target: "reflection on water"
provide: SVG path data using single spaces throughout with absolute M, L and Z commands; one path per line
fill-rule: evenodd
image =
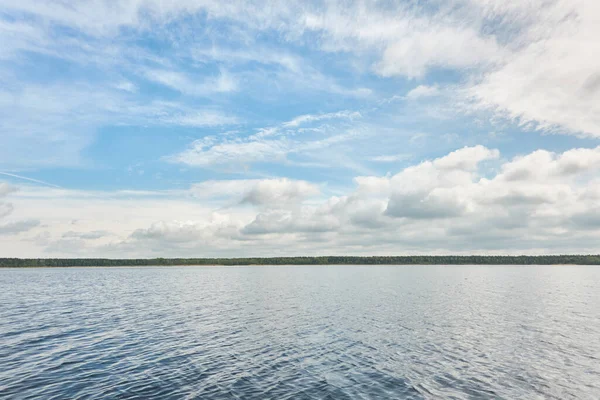
M 255 398 L 263 399 L 380 398 L 432 399 L 437 398 L 520 398 L 591 399 L 600 397 L 600 267 L 424 266 L 334 266 L 280 267 L 221 267 L 0 269 L 0 397 L 9 399 L 52 398 L 128 399 Z

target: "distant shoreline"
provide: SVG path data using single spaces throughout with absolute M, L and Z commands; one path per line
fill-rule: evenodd
M 8 258 L 0 258 L 0 268 L 66 267 L 115 267 L 170 266 L 209 266 L 294 265 L 558 265 L 600 265 L 600 255 L 559 255 L 535 256 L 449 256 L 371 256 L 361 257 L 331 256 L 309 257 L 223 258 L 165 258 L 131 259 L 79 258 L 42 258 L 38 259 Z

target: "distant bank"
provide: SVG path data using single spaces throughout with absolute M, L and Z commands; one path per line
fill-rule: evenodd
M 158 266 L 215 265 L 231 266 L 238 265 L 342 265 L 346 264 L 359 265 L 559 265 L 563 264 L 586 265 L 600 265 L 600 255 L 549 255 L 547 256 L 382 256 L 362 257 L 340 256 L 305 257 L 237 258 L 163 258 L 141 259 L 66 258 L 29 259 L 13 258 L 0 258 L 0 267 L 65 267 L 88 266 Z

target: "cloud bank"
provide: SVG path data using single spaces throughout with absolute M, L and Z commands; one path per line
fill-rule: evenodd
M 442 157 L 411 165 L 390 176 L 356 176 L 354 186 L 342 195 L 329 195 L 320 188 L 307 182 L 284 179 L 209 181 L 196 184 L 188 190 L 191 200 L 182 201 L 168 193 L 141 193 L 134 198 L 116 194 L 74 193 L 60 189 L 23 189 L 15 194 L 15 206 L 26 213 L 29 221 L 42 221 L 43 227 L 29 222 L 3 224 L 2 233 L 30 230 L 28 248 L 30 253 L 84 256 L 94 254 L 117 256 L 228 256 L 288 254 L 349 254 L 478 253 L 584 252 L 593 251 L 600 230 L 600 181 L 596 178 L 600 167 L 600 147 L 574 149 L 560 153 L 538 150 L 506 161 L 497 150 L 479 146 L 460 148 Z M 87 219 L 85 232 L 73 230 L 72 220 Z M 43 215 L 43 202 L 54 210 L 53 219 Z M 90 208 L 107 217 L 101 222 L 89 213 Z M 66 239 L 80 241 L 66 253 Z M 47 196 L 52 191 L 60 191 L 59 197 Z M 128 211 L 134 206 L 139 210 L 134 215 Z

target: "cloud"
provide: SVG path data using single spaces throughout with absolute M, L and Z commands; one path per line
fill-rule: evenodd
M 318 186 L 305 181 L 298 181 L 285 178 L 267 179 L 258 181 L 243 197 L 242 202 L 260 206 L 264 205 L 277 206 L 284 204 L 295 203 L 302 201 L 306 198 L 318 195 L 320 192 Z
M 193 184 L 190 190 L 194 197 L 207 201 L 217 201 L 221 205 L 235 206 L 247 204 L 262 207 L 277 208 L 299 203 L 306 199 L 320 194 L 319 186 L 302 180 L 294 180 L 286 178 L 271 178 L 267 179 L 251 179 L 211 180 Z
M 523 181 L 525 182 L 533 180 L 540 181 L 555 181 L 575 176 L 584 172 L 592 172 L 600 169 L 600 148 L 595 148 L 589 149 L 581 148 L 567 151 L 561 154 L 554 153 L 543 150 L 537 150 L 525 156 L 517 157 L 510 163 L 503 165 L 500 178 L 507 181 Z
M 106 231 L 100 230 L 84 232 L 69 231 L 62 234 L 62 238 L 70 239 L 74 239 L 93 240 L 102 238 L 110 235 L 110 233 Z
M 590 249 L 594 240 L 600 235 L 594 221 L 599 221 L 597 203 L 600 198 L 600 183 L 595 180 L 595 171 L 600 167 L 596 161 L 599 149 L 575 149 L 558 154 L 541 150 L 498 164 L 499 151 L 475 146 L 460 149 L 438 158 L 405 168 L 395 175 L 387 177 L 365 176 L 356 178 L 356 190 L 343 197 L 332 197 L 321 203 L 282 206 L 279 202 L 267 203 L 269 207 L 261 211 L 235 235 L 231 234 L 230 245 L 236 247 L 236 242 L 259 243 L 262 250 L 266 240 L 293 243 L 291 253 L 302 243 L 303 249 L 330 249 L 329 253 L 347 252 L 372 254 L 380 249 L 395 249 L 394 253 L 405 251 L 428 252 L 439 250 L 476 252 L 501 250 L 507 252 L 547 249 L 566 251 Z M 483 175 L 482 165 L 490 161 L 496 172 L 491 178 Z M 524 171 L 518 173 L 518 179 L 514 179 L 513 172 Z
M 8 203 L 0 202 L 0 219 L 1 219 L 7 216 L 13 212 L 14 208 L 14 206 L 10 203 Z
M 0 200 L 0 220 L 5 217 L 9 215 L 14 211 L 14 207 L 12 203 L 8 203 Z M 9 194 L 17 191 L 17 188 L 4 182 L 0 182 L 0 199 L 8 195 Z
M 121 81 L 119 82 L 118 82 L 114 85 L 117 89 L 132 93 L 135 93 L 138 89 L 136 85 L 129 81 Z
M 264 100 L 264 96 L 272 96 L 271 92 L 291 92 L 309 93 L 313 95 L 327 93 L 346 97 L 367 98 L 373 94 L 372 90 L 367 87 L 353 86 L 346 87 L 338 81 L 335 76 L 326 74 L 314 66 L 312 60 L 304 58 L 285 49 L 270 47 L 262 47 L 257 42 L 251 47 L 245 44 L 240 48 L 219 47 L 213 44 L 210 48 L 195 47 L 191 49 L 190 54 L 194 61 L 203 64 L 214 62 L 239 71 L 236 75 L 240 90 L 244 90 L 251 96 Z
M 322 9 L 305 12 L 302 29 L 320 33 L 324 49 L 334 51 L 351 51 L 365 53 L 376 51 L 381 58 L 374 66 L 375 71 L 384 76 L 403 75 L 412 78 L 422 77 L 429 69 L 437 67 L 450 68 L 471 68 L 492 63 L 504 52 L 494 37 L 481 34 L 478 24 L 478 20 L 448 13 L 449 8 L 441 7 L 439 13 L 428 14 L 431 9 L 410 6 L 406 4 L 366 4 L 362 2 L 349 2 L 345 3 L 331 3 Z
M 4 175 L 9 177 L 36 183 L 46 186 L 55 187 L 55 188 L 59 188 L 59 186 L 43 181 L 27 177 L 20 175 L 4 172 L 0 172 L 0 175 Z M 7 194 L 3 193 L 1 185 L 3 185 L 7 186 L 10 191 L 6 193 L 11 193 L 9 192 L 12 191 L 16 191 L 16 189 L 10 190 L 11 188 L 10 186 L 2 183 L 3 184 L 0 184 L 0 198 L 3 194 Z
M 0 225 L 0 235 L 15 235 L 21 233 L 26 232 L 40 225 L 40 220 L 25 220 L 23 221 L 19 221 L 15 222 L 7 223 Z
M 495 0 L 453 0 L 442 4 L 394 2 L 317 2 L 310 5 L 297 1 L 273 4 L 266 1 L 234 1 L 227 4 L 181 0 L 163 4 L 151 0 L 108 2 L 72 2 L 67 6 L 59 1 L 18 1 L 3 1 L 2 5 L 11 17 L 1 19 L 0 33 L 7 43 L 2 56 L 9 58 L 32 52 L 71 57 L 74 52 L 82 62 L 120 62 L 136 57 L 136 70 L 144 69 L 146 78 L 183 93 L 202 96 L 241 90 L 237 75 L 224 72 L 207 78 L 174 65 L 141 46 L 132 52 L 111 44 L 126 31 L 143 36 L 153 31 L 176 49 L 175 58 L 186 66 L 210 62 L 234 71 L 236 66 L 260 65 L 261 74 L 248 75 L 247 81 L 278 81 L 301 88 L 318 89 L 341 95 L 359 96 L 373 94 L 369 87 L 347 88 L 312 67 L 303 59 L 287 50 L 266 47 L 257 37 L 270 35 L 282 43 L 315 49 L 322 54 L 344 55 L 351 66 L 367 64 L 367 68 L 384 77 L 402 76 L 412 79 L 423 79 L 432 71 L 449 69 L 460 73 L 469 84 L 458 95 L 471 100 L 473 109 L 488 109 L 537 129 L 600 136 L 598 58 L 588 56 L 599 51 L 597 17 L 600 13 L 600 5 L 586 0 L 537 0 L 522 2 L 506 2 Z M 65 31 L 80 33 L 89 43 L 79 37 L 66 37 Z M 102 48 L 102 55 L 95 54 L 89 47 Z M 220 42 L 225 37 L 230 38 L 225 45 Z M 265 69 L 275 66 L 276 72 Z
M 237 173 L 244 172 L 248 165 L 256 163 L 293 163 L 289 157 L 309 159 L 320 156 L 322 151 L 345 142 L 355 140 L 364 133 L 351 127 L 355 118 L 361 118 L 361 113 L 346 110 L 332 113 L 302 115 L 276 126 L 272 126 L 259 129 L 254 134 L 247 136 L 238 135 L 232 138 L 226 135 L 218 136 L 207 136 L 191 143 L 187 149 L 182 152 L 163 158 L 168 161 L 196 167 L 205 167 L 225 166 L 237 168 Z M 327 157 L 331 158 L 335 155 L 328 152 Z M 327 123 L 323 121 L 336 121 L 336 123 Z M 303 165 L 299 162 L 294 165 Z M 304 127 L 311 124 L 309 128 Z
M 175 221 L 169 222 L 161 221 L 154 223 L 148 228 L 135 230 L 130 236 L 129 240 L 135 242 L 139 241 L 143 242 L 148 241 L 158 243 L 159 245 L 168 244 L 191 244 L 192 248 L 210 247 L 210 243 L 201 243 L 204 242 L 227 241 L 235 238 L 238 234 L 241 227 L 240 221 L 232 221 L 230 216 L 217 213 L 211 213 L 209 218 L 205 221 L 201 222 L 195 221 Z
M 406 98 L 413 100 L 423 98 L 439 96 L 440 92 L 439 88 L 436 86 L 419 85 L 407 93 Z
M 304 210 L 300 211 L 276 210 L 258 214 L 255 219 L 241 230 L 241 233 L 246 235 L 285 234 L 294 234 L 301 233 L 308 234 L 328 232 L 336 230 L 339 226 L 339 220 L 332 216 L 323 216 L 323 218 L 314 218 L 314 215 L 309 211 Z
M 600 89 L 598 75 L 600 68 L 600 58 L 589 56 L 600 52 L 600 43 L 595 39 L 600 33 L 598 22 L 600 6 L 597 2 L 556 0 L 544 2 L 540 1 L 530 2 L 532 7 L 515 8 L 507 3 L 494 3 L 494 14 L 508 18 L 517 15 L 526 22 L 517 39 L 517 48 L 496 67 L 487 72 L 479 82 L 467 89 L 467 94 L 474 100 L 477 107 L 490 109 L 517 121 L 524 126 L 531 126 L 538 129 L 600 137 Z
M 394 162 L 403 161 L 411 158 L 411 155 L 407 154 L 395 154 L 391 155 L 382 155 L 373 157 L 369 160 L 376 162 L 385 163 L 390 163 Z
M 188 242 L 201 240 L 203 235 L 203 228 L 196 223 L 192 222 L 174 222 L 168 223 L 161 221 L 160 222 L 154 223 L 148 228 L 144 229 L 139 229 L 133 232 L 131 236 L 132 239 L 149 240 L 161 240 L 173 242 Z
M 289 145 L 285 140 L 271 140 L 267 141 L 251 140 L 224 139 L 219 142 L 213 137 L 208 137 L 193 142 L 188 149 L 178 154 L 166 158 L 168 161 L 185 164 L 190 166 L 205 167 L 213 165 L 232 164 L 242 166 L 247 163 L 283 161 L 290 150 Z
M 430 68 L 437 67 L 460 69 L 478 67 L 489 65 L 499 58 L 502 50 L 493 37 L 483 37 L 475 30 L 468 27 L 462 27 L 438 25 L 429 21 L 417 21 L 406 26 L 398 26 L 400 39 L 390 42 L 384 49 L 382 59 L 376 67 L 376 71 L 383 76 L 402 75 L 413 78 L 423 77 Z
M 208 96 L 212 94 L 233 92 L 238 89 L 238 84 L 234 77 L 225 71 L 221 71 L 218 75 L 209 77 L 201 76 L 192 77 L 182 72 L 163 70 L 149 69 L 144 72 L 144 76 L 150 80 L 185 94 L 200 96 Z
M 13 170 L 82 165 L 99 136 L 115 127 L 151 127 L 169 134 L 192 136 L 188 147 L 176 150 L 162 161 L 213 170 L 193 172 L 216 179 L 191 184 L 186 190 L 111 192 L 24 187 L 19 193 L 0 183 L 0 197 L 10 194 L 10 203 L 0 203 L 2 249 L 29 254 L 135 254 L 242 254 L 277 251 L 362 253 L 409 251 L 452 251 L 593 249 L 598 238 L 599 149 L 583 147 L 556 154 L 542 149 L 503 160 L 497 150 L 475 145 L 447 154 L 450 143 L 477 143 L 473 135 L 459 135 L 457 110 L 473 117 L 472 124 L 503 116 L 521 132 L 529 129 L 600 137 L 600 98 L 598 4 L 584 0 L 451 0 L 447 2 L 296 1 L 278 2 L 234 0 L 230 2 L 127 0 L 113 2 L 0 0 L 0 42 L 0 109 L 0 169 Z M 21 230 L 36 221 L 48 232 L 45 244 L 32 240 L 39 230 Z M 403 169 L 408 157 L 396 150 L 411 154 L 417 147 L 433 159 L 423 160 L 413 153 L 413 164 Z M 287 175 L 292 167 L 296 178 L 224 179 L 243 174 L 259 178 Z M 79 220 L 86 231 L 72 231 L 71 220 Z M 144 159 L 147 179 L 154 164 Z M 235 132 L 218 133 L 226 125 L 234 125 Z M 401 169 L 381 177 L 388 166 Z M 173 175 L 169 185 L 181 185 Z
M 559 153 L 539 150 L 507 160 L 501 158 L 498 151 L 481 146 L 460 148 L 440 157 L 403 168 L 394 175 L 356 177 L 354 187 L 336 191 L 336 196 L 325 192 L 326 186 L 280 178 L 200 182 L 181 192 L 140 192 L 134 195 L 46 188 L 24 187 L 12 196 L 21 221 L 6 222 L 2 225 L 3 243 L 16 243 L 7 247 L 9 255 L 60 254 L 121 257 L 162 256 L 229 256 L 291 254 L 345 254 L 472 253 L 499 252 L 504 253 L 593 252 L 600 237 L 600 181 L 597 174 L 600 169 L 600 148 L 578 148 Z M 47 233 L 42 239 L 26 230 L 42 224 Z M 73 231 L 72 219 L 77 219 L 86 231 Z
M 147 126 L 213 126 L 237 123 L 238 119 L 233 115 L 224 112 L 214 106 L 208 107 L 192 107 L 183 103 L 172 101 L 150 100 L 142 98 L 130 98 L 128 93 L 111 87 L 96 88 L 87 84 L 26 84 L 19 86 L 8 85 L 0 89 L 0 166 L 13 167 L 34 166 L 79 165 L 85 162 L 81 156 L 81 151 L 92 143 L 98 129 L 109 121 L 110 125 Z
M 20 233 L 26 232 L 36 227 L 40 224 L 40 221 L 35 219 L 29 219 L 27 220 L 15 220 L 11 222 L 0 224 L 0 236 L 7 236 L 16 235 Z M 0 221 L 1 221 L 13 214 L 15 208 L 13 204 L 8 202 L 0 201 Z M 12 193 L 18 192 L 18 188 L 4 182 L 0 182 L 0 199 Z
M 310 114 L 298 116 L 293 119 L 282 124 L 283 128 L 293 127 L 297 127 L 304 124 L 319 121 L 331 119 L 342 119 L 346 118 L 351 120 L 362 117 L 360 113 L 355 111 L 340 111 L 340 112 L 321 114 Z
M 469 210 L 469 199 L 462 197 L 466 194 L 464 188 L 470 186 L 476 176 L 475 171 L 481 161 L 498 158 L 500 153 L 496 150 L 490 150 L 482 146 L 476 146 L 455 151 L 443 157 L 430 161 L 424 162 L 416 166 L 407 168 L 390 179 L 392 192 L 385 214 L 396 217 L 433 219 L 460 216 Z
M 4 182 L 0 182 L 0 198 L 8 195 L 9 194 L 17 191 L 17 188 L 9 184 Z
M 175 125 L 195 127 L 207 127 L 229 125 L 239 123 L 239 119 L 235 116 L 212 110 L 204 110 L 200 111 L 192 112 L 186 114 L 174 115 L 163 119 L 163 122 Z

